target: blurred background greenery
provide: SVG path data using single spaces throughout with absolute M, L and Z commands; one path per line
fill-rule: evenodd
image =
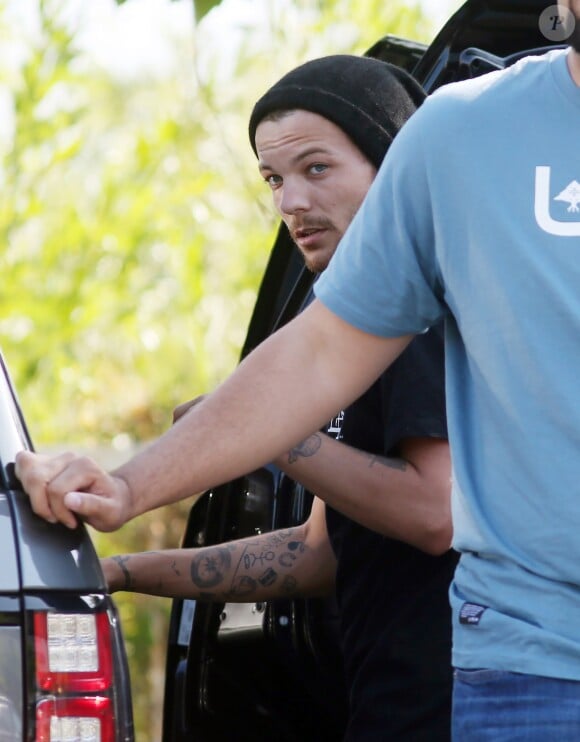
M 0 343 L 38 450 L 85 450 L 110 467 L 170 425 L 173 406 L 213 388 L 235 365 L 276 226 L 268 190 L 260 179 L 246 133 L 251 106 L 266 88 L 296 64 L 327 53 L 362 53 L 385 33 L 429 41 L 436 29 L 424 6 L 393 0 L 197 0 L 0 0 L 0 276 Z M 117 597 L 130 661 L 137 741 L 159 742 L 162 711 L 164 660 L 169 601 L 120 593 Z M 111 535 L 94 534 L 100 554 L 178 546 L 191 500 L 148 514 Z M 440 0 L 438 11 L 447 11 L 451 3 Z

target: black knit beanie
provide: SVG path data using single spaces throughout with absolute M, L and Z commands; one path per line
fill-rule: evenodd
M 289 72 L 268 90 L 254 106 L 249 123 L 249 134 L 252 147 L 257 155 L 255 137 L 257 125 L 271 112 L 300 109 L 316 113 L 331 121 L 343 130 L 378 169 L 396 133 L 425 98 L 425 93 L 417 82 L 406 72 L 390 64 L 373 58 L 350 55 L 333 55 L 310 61 Z

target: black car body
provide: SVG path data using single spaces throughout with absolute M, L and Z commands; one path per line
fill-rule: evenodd
M 33 514 L 27 498 L 14 475 L 14 458 L 19 451 L 33 448 L 3 359 L 0 355 L 0 565 L 0 742 L 54 742 L 62 740 L 89 740 L 93 742 L 132 742 L 134 738 L 129 677 L 123 641 L 115 607 L 106 591 L 106 586 L 95 550 L 84 525 L 72 530 L 48 523 Z
M 249 604 L 201 604 L 187 599 L 173 602 L 168 651 L 164 719 L 164 742 L 240 740 L 300 742 L 341 739 L 345 718 L 345 699 L 341 681 L 340 659 L 335 640 L 336 615 L 332 600 L 287 600 Z M 388 36 L 378 41 L 367 53 L 405 68 L 431 93 L 440 85 L 508 66 L 524 55 L 540 53 L 554 47 L 542 33 L 538 20 L 547 3 L 537 0 L 470 0 L 452 17 L 429 46 Z M 302 523 L 309 514 L 311 495 L 272 467 L 264 469 L 205 493 L 192 508 L 183 543 L 187 547 L 208 545 Z M 282 224 L 269 258 L 242 353 L 242 357 L 299 311 L 313 281 Z

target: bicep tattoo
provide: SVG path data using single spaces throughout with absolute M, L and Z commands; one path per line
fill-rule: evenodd
M 322 442 L 321 435 L 317 433 L 311 435 L 288 452 L 288 463 L 292 463 L 296 462 L 298 458 L 308 458 L 314 456 L 320 448 Z

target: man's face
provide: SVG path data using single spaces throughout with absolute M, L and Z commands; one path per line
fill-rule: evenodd
M 307 268 L 316 273 L 324 271 L 332 257 L 339 241 L 362 202 L 376 174 L 375 167 L 340 128 L 320 115 L 302 110 L 282 114 L 275 120 L 264 120 L 257 127 L 255 139 L 260 172 L 271 189 L 275 206 L 304 258 Z

